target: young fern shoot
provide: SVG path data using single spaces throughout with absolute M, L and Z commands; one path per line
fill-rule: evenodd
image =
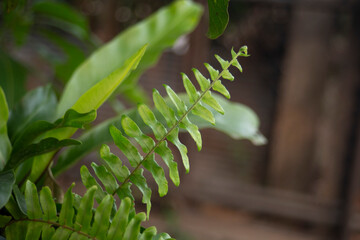
M 128 198 L 134 199 L 131 192 L 131 185 L 135 184 L 142 193 L 143 197 L 142 202 L 147 205 L 147 215 L 149 216 L 151 205 L 151 190 L 148 186 L 146 180 L 143 175 L 144 168 L 150 172 L 158 186 L 158 191 L 160 196 L 166 195 L 168 191 L 168 184 L 163 168 L 159 166 L 155 160 L 155 153 L 161 157 L 169 169 L 169 177 L 177 187 L 180 183 L 177 164 L 174 160 L 172 152 L 168 146 L 168 141 L 176 146 L 181 155 L 182 161 L 187 173 L 190 169 L 186 146 L 180 142 L 178 136 L 180 128 L 187 130 L 195 142 L 199 151 L 202 149 L 202 141 L 198 126 L 192 123 L 188 117 L 189 113 L 196 115 L 215 125 L 215 119 L 211 111 L 202 105 L 205 104 L 222 114 L 224 113 L 223 108 L 211 94 L 211 90 L 217 91 L 229 99 L 230 95 L 226 87 L 221 83 L 221 79 L 233 81 L 234 77 L 229 70 L 230 66 L 234 66 L 242 73 L 242 68 L 237 59 L 239 57 L 248 57 L 247 47 L 243 45 L 238 52 L 231 50 L 232 58 L 229 62 L 216 55 L 215 56 L 221 66 L 221 72 L 215 69 L 209 64 L 204 63 L 210 75 L 210 80 L 205 77 L 198 69 L 193 69 L 194 75 L 200 87 L 200 91 L 198 91 L 187 75 L 182 73 L 183 83 L 190 103 L 189 107 L 169 86 L 164 85 L 166 91 L 171 101 L 175 107 L 172 108 L 156 89 L 153 90 L 153 98 L 155 109 L 164 117 L 167 127 L 164 126 L 156 117 L 154 113 L 150 108 L 143 104 L 138 105 L 138 112 L 145 124 L 151 128 L 156 139 L 156 142 L 150 137 L 144 134 L 139 127 L 131 118 L 126 115 L 122 116 L 121 123 L 124 132 L 129 138 L 133 138 L 140 146 L 145 155 L 143 157 L 131 142 L 119 129 L 114 126 L 110 126 L 110 133 L 116 145 L 126 157 L 133 169 L 131 170 L 123 164 L 119 158 L 110 152 L 110 148 L 106 145 L 103 145 L 100 151 L 100 155 L 105 165 L 99 166 L 94 163 L 92 165 L 93 170 L 105 188 L 105 192 L 89 171 L 85 165 L 81 169 L 81 176 L 84 184 L 88 189 L 95 185 L 97 188 L 95 195 L 95 199 L 100 203 L 106 194 L 118 195 L 120 199 Z

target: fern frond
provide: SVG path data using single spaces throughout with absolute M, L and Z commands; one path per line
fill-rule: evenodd
M 6 239 L 52 240 L 56 240 L 60 239 L 65 240 L 86 240 L 90 239 L 97 240 L 133 240 L 144 239 L 149 240 L 161 239 L 162 234 L 156 234 L 156 227 L 150 227 L 142 232 L 140 227 L 142 222 L 146 219 L 145 213 L 134 214 L 133 204 L 130 198 L 123 198 L 119 207 L 112 216 L 112 211 L 114 208 L 114 197 L 110 194 L 106 194 L 95 211 L 93 208 L 94 198 L 98 187 L 94 186 L 90 187 L 77 205 L 72 190 L 74 184 L 70 186 L 65 195 L 59 216 L 57 216 L 56 206 L 49 187 L 44 187 L 40 192 L 40 198 L 36 186 L 31 182 L 27 180 L 25 192 L 26 209 L 27 207 L 26 217 L 17 219 L 11 216 L 0 216 L 0 222 L 1 226 L 5 226 Z M 162 239 L 171 239 L 169 237 Z
M 199 70 L 193 69 L 194 75 L 200 87 L 199 91 L 187 75 L 182 73 L 182 80 L 188 97 L 189 107 L 169 86 L 164 85 L 166 92 L 174 106 L 170 105 L 155 88 L 153 92 L 153 99 L 155 107 L 165 121 L 166 126 L 160 122 L 150 108 L 143 104 L 138 105 L 138 112 L 145 124 L 151 128 L 156 140 L 144 134 L 135 122 L 126 115 L 122 116 L 121 125 L 124 133 L 114 126 L 110 126 L 110 133 L 116 145 L 126 157 L 132 168 L 130 169 L 124 165 L 120 159 L 110 152 L 110 148 L 106 144 L 101 147 L 100 154 L 105 166 L 99 166 L 92 164 L 95 174 L 104 186 L 106 192 L 113 195 L 117 194 L 121 200 L 125 197 L 133 198 L 130 187 L 133 183 L 143 194 L 142 202 L 146 204 L 148 216 L 151 206 L 151 191 L 143 175 L 143 168 L 150 172 L 158 186 L 158 191 L 160 196 L 166 195 L 168 191 L 168 184 L 163 168 L 159 166 L 155 159 L 155 153 L 168 165 L 170 178 L 177 187 L 180 182 L 177 164 L 174 160 L 172 152 L 168 146 L 168 142 L 172 143 L 179 150 L 186 173 L 190 170 L 189 160 L 187 154 L 187 147 L 180 141 L 178 136 L 180 127 L 188 132 L 195 142 L 199 151 L 202 147 L 202 141 L 198 126 L 191 122 L 187 116 L 192 113 L 215 125 L 215 119 L 212 113 L 205 105 L 209 106 L 218 112 L 224 115 L 224 109 L 212 95 L 211 90 L 219 92 L 229 99 L 230 93 L 221 82 L 221 78 L 232 81 L 235 79 L 228 69 L 231 65 L 243 71 L 237 59 L 240 56 L 248 56 L 246 45 L 236 52 L 232 50 L 232 59 L 228 62 L 217 55 L 215 56 L 221 66 L 222 70 L 218 71 L 209 64 L 205 63 L 211 79 L 206 78 Z M 84 184 L 88 189 L 93 186 L 97 186 L 97 202 L 101 201 L 105 193 L 86 167 L 82 167 L 81 173 Z M 142 156 L 130 138 L 135 140 L 142 149 Z

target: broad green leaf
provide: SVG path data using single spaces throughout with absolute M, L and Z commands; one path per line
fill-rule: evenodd
M 121 204 L 112 221 L 108 231 L 107 232 L 107 239 L 110 240 L 114 240 L 123 239 L 123 236 L 125 232 L 129 217 L 130 209 L 132 207 L 132 203 L 130 199 L 129 198 L 125 198 L 121 200 Z
M 111 195 L 107 195 L 102 201 L 98 207 L 97 208 L 94 217 L 94 222 L 91 229 L 90 235 L 95 237 L 100 240 L 105 240 L 109 224 L 109 221 L 113 204 L 114 200 L 112 196 Z
M 63 147 L 73 145 L 77 145 L 82 144 L 78 141 L 73 139 L 69 139 L 59 140 L 55 138 L 48 138 L 41 140 L 39 143 L 31 144 L 27 146 L 19 151 L 12 154 L 10 160 L 6 166 L 7 170 L 13 168 L 17 166 L 21 163 L 35 156 L 41 155 L 47 153 L 57 150 Z
M 226 97 L 228 99 L 230 99 L 230 95 L 228 91 L 225 86 L 221 83 L 221 80 L 219 80 L 215 82 L 212 88 L 214 88 L 212 89 L 220 93 Z
M 95 194 L 95 199 L 99 204 L 106 195 L 99 184 L 96 180 L 90 173 L 87 167 L 86 166 L 82 166 L 80 170 L 80 173 L 82 181 L 85 187 L 88 189 L 93 188 L 91 187 L 96 186 L 97 188 L 97 190 Z
M 9 112 L 5 94 L 0 86 L 0 171 L 3 170 L 10 156 L 11 150 L 12 149 L 7 130 L 7 123 L 9 115 Z
M 112 174 L 108 172 L 106 168 L 103 165 L 99 166 L 95 163 L 93 162 L 91 165 L 96 175 L 105 187 L 107 193 L 112 194 L 114 194 L 118 188 L 119 186 L 116 180 Z
M 197 91 L 195 87 L 187 76 L 186 74 L 182 73 L 183 84 L 188 95 L 189 99 L 191 103 L 195 103 L 196 101 L 199 97 Z
M 12 189 L 15 182 L 15 178 L 13 170 L 8 170 L 10 171 L 5 171 L 0 173 L 0 209 L 3 208 L 8 201 L 11 195 Z
M 118 180 L 120 182 L 122 182 L 129 176 L 130 172 L 128 168 L 124 165 L 122 163 L 120 159 L 115 155 L 110 152 L 110 147 L 104 144 L 103 145 L 100 150 L 100 155 L 102 159 L 103 159 L 108 170 L 112 172 Z
M 155 88 L 153 91 L 153 98 L 154 104 L 157 109 L 162 115 L 165 119 L 168 126 L 169 127 L 171 127 L 175 125 L 177 120 L 174 112 L 166 103 L 162 96 L 160 94 Z
M 210 80 L 204 77 L 200 71 L 195 68 L 192 69 L 192 70 L 199 84 L 201 91 L 205 91 L 210 85 Z
M 152 191 L 151 190 L 148 186 L 146 180 L 143 175 L 143 170 L 142 168 L 138 168 L 131 176 L 130 174 L 130 181 L 137 186 L 142 193 L 143 195 L 142 202 L 147 205 L 147 215 L 148 217 L 150 212 L 151 206 L 151 195 Z
M 213 68 L 210 64 L 206 63 L 204 63 L 204 64 L 208 71 L 210 75 L 212 81 L 213 79 L 213 81 L 217 80 L 217 79 L 219 75 L 219 71 Z
M 107 77 L 97 83 L 82 95 L 75 103 L 72 107 L 75 111 L 83 113 L 91 111 L 100 107 L 109 97 L 127 76 L 132 70 L 136 68 L 144 53 L 146 49 L 146 44 L 138 52 L 128 59 L 122 67 L 117 69 L 111 74 Z M 34 181 L 38 179 L 45 170 L 51 160 L 54 152 L 50 154 L 45 156 L 36 157 L 34 161 L 38 165 L 33 167 L 30 174 L 29 179 Z M 67 129 L 57 129 L 48 133 L 48 137 L 54 137 L 58 139 L 64 139 L 70 137 L 75 133 L 76 129 L 69 128 Z M 62 109 L 61 101 L 58 106 L 59 107 L 57 113 L 60 118 L 63 115 L 66 109 Z
M 80 128 L 84 128 L 85 125 L 90 123 L 95 120 L 97 115 L 96 110 L 91 110 L 88 112 L 84 113 L 80 113 L 76 111 L 73 109 L 69 109 L 65 114 L 63 118 L 57 120 L 55 123 L 58 127 L 67 127 Z
M 207 35 L 210 39 L 215 39 L 222 35 L 225 30 L 229 20 L 228 7 L 229 0 L 208 0 L 209 18 L 209 29 Z
M 124 234 L 124 238 L 122 239 L 131 240 L 138 240 L 138 236 L 140 235 L 140 223 L 146 220 L 146 216 L 144 213 L 140 213 L 135 216 L 135 217 L 131 219 L 130 223 L 128 225 Z
M 19 136 L 14 143 L 14 151 L 18 152 L 27 147 L 27 145 L 37 138 L 42 134 L 56 128 L 72 127 L 75 128 L 83 128 L 85 124 L 92 122 L 96 117 L 96 111 L 94 110 L 87 113 L 82 113 L 84 114 L 79 113 L 72 109 L 69 109 L 65 114 L 64 118 L 58 119 L 55 123 L 51 123 L 44 121 L 37 121 L 32 123 L 28 126 L 26 128 Z
M 122 135 L 121 131 L 114 126 L 110 126 L 110 133 L 113 139 L 115 144 L 123 153 L 128 159 L 132 167 L 136 167 L 142 161 L 142 157 L 138 151 L 127 138 Z
M 19 63 L 10 58 L 11 57 L 1 51 L 0 52 L 0 77 L 1 75 L 0 85 L 3 89 L 6 94 L 6 99 L 10 109 L 12 109 L 14 106 L 21 98 L 26 92 L 25 85 L 26 76 L 27 72 L 25 68 Z
M 70 107 L 79 112 L 88 112 L 92 110 L 100 107 L 110 96 L 122 82 L 130 73 L 133 70 L 137 67 L 147 48 L 147 44 L 140 48 L 137 52 L 128 59 L 126 61 L 123 66 L 119 68 L 114 71 L 108 76 L 102 80 L 98 82 L 92 87 L 77 99 L 73 106 Z M 60 101 L 58 106 L 58 110 L 57 114 L 59 115 L 63 114 L 64 110 L 63 108 L 64 104 Z M 66 89 L 65 89 L 62 100 L 66 93 Z
M 141 47 L 145 44 L 149 44 L 148 49 L 144 56 L 143 60 L 136 71 L 129 76 L 128 82 L 134 82 L 141 74 L 144 71 L 155 64 L 163 51 L 165 49 L 172 45 L 178 37 L 191 31 L 196 26 L 202 11 L 200 5 L 189 1 L 177 1 L 169 6 L 161 9 L 152 16 L 130 28 L 96 51 L 75 71 L 66 87 L 59 106 L 58 113 L 60 115 L 74 104 L 76 100 L 99 81 L 107 76 L 120 66 Z
M 93 187 L 89 188 L 83 197 L 81 201 L 80 206 L 77 213 L 74 225 L 75 230 L 80 230 L 86 233 L 90 230 L 90 225 L 92 218 L 92 210 L 94 202 L 94 196 L 97 189 L 97 187 L 95 186 L 91 186 Z M 91 214 L 88 213 L 91 212 Z
M 179 174 L 177 164 L 174 160 L 174 157 L 171 150 L 169 149 L 167 145 L 167 141 L 162 141 L 155 150 L 156 153 L 159 154 L 168 167 L 169 169 L 169 174 L 170 178 L 173 182 L 175 186 L 179 186 L 180 182 Z
M 27 93 L 23 98 L 15 107 L 11 113 L 9 117 L 8 124 L 8 131 L 10 139 L 13 143 L 17 136 L 17 135 L 21 133 L 27 126 L 36 121 L 40 120 L 49 121 L 53 121 L 54 119 L 57 100 L 54 92 L 49 85 L 45 87 L 40 87 L 33 90 Z

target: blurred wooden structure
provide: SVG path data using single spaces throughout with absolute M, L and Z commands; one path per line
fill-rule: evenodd
M 270 140 L 268 146 L 241 152 L 243 145 L 234 148 L 232 140 L 211 131 L 205 132 L 205 150 L 199 154 L 194 150 L 190 153 L 193 160 L 191 176 L 185 177 L 184 192 L 189 199 L 196 199 L 202 202 L 214 202 L 260 214 L 264 214 L 309 224 L 314 228 L 325 229 L 322 239 L 330 239 L 339 240 L 356 239 L 356 233 L 360 231 L 360 212 L 356 204 L 360 198 L 358 191 L 360 170 L 360 68 L 360 50 L 358 46 L 360 41 L 359 3 L 352 1 L 245 1 L 237 0 L 242 6 L 247 5 L 248 9 L 267 6 L 271 11 L 286 9 L 290 14 L 291 20 L 288 25 L 288 36 L 282 58 L 282 70 L 277 74 L 278 79 L 274 83 L 277 93 L 273 99 L 271 116 L 266 116 L 261 109 L 265 96 L 252 96 L 244 91 L 254 90 L 252 94 L 266 91 L 266 84 L 260 87 L 262 74 L 250 71 L 263 71 L 262 65 L 251 66 L 259 62 L 245 63 L 245 73 L 243 78 L 249 77 L 258 83 L 241 82 L 238 86 L 231 85 L 232 98 L 248 104 L 260 115 L 261 122 L 266 124 L 262 129 Z M 193 49 L 206 48 L 202 45 L 206 38 L 197 41 L 191 41 Z M 248 170 L 242 170 L 241 159 L 248 157 L 256 163 L 245 164 Z M 256 48 L 249 46 L 252 57 L 257 58 Z M 264 164 L 261 175 L 251 172 L 261 168 L 258 164 Z M 252 41 L 240 40 L 251 45 Z M 216 46 L 217 53 L 222 47 Z M 198 38 L 196 32 L 192 39 Z M 253 152 L 255 156 L 249 157 Z

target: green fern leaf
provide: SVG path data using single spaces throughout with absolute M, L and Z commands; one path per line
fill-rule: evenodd
M 153 227 L 150 227 L 144 230 L 144 231 L 140 237 L 139 240 L 149 240 L 153 239 L 153 238 L 156 234 L 157 233 L 157 229 L 156 228 L 152 226 Z
M 210 91 L 208 92 L 206 92 L 203 97 L 202 102 L 206 104 L 214 109 L 221 114 L 224 114 L 224 109 L 222 107 L 215 98 L 213 98 Z
M 221 58 L 219 55 L 215 54 L 215 58 L 217 59 L 221 66 L 223 70 L 227 69 L 229 66 L 229 62 Z
M 197 81 L 200 87 L 201 91 L 205 91 L 209 88 L 210 84 L 210 80 L 204 77 L 198 69 L 194 68 L 192 70 Z
M 98 187 L 95 195 L 95 199 L 99 204 L 106 195 L 102 189 L 102 188 L 92 175 L 90 173 L 87 167 L 86 166 L 82 166 L 80 169 L 80 173 L 82 181 L 84 185 L 87 189 L 89 189 L 94 186 Z
M 208 71 L 210 75 L 211 79 L 211 80 L 215 81 L 217 80 L 219 75 L 219 71 L 213 68 L 210 64 L 206 63 L 204 64 Z
M 83 197 L 81 201 L 81 203 L 77 213 L 74 225 L 75 230 L 86 232 L 90 231 L 90 225 L 92 218 L 92 214 L 88 214 L 90 213 L 93 207 L 94 200 L 94 196 L 97 189 L 96 185 L 88 189 L 88 190 Z M 72 236 L 76 235 L 79 235 L 74 233 L 74 234 L 70 237 L 76 239 Z
M 183 84 L 185 88 L 187 95 L 188 93 L 190 103 L 194 104 L 197 101 L 198 97 L 199 97 L 195 87 L 190 80 L 186 74 L 182 73 Z
M 92 163 L 91 165 L 96 175 L 102 183 L 104 186 L 107 193 L 114 194 L 118 188 L 119 186 L 114 176 L 110 173 L 108 171 L 104 166 L 98 166 L 96 163 Z
M 209 110 L 200 104 L 193 108 L 192 112 L 193 114 L 198 116 L 214 125 L 215 125 L 215 119 L 213 115 L 210 110 Z
M 106 240 L 106 235 L 109 225 L 109 221 L 114 200 L 112 196 L 111 195 L 107 195 L 102 201 L 98 207 L 97 208 L 94 217 L 94 222 L 92 226 L 92 228 L 90 232 L 90 235 L 96 237 L 96 239 L 102 240 Z
M 142 221 L 145 221 L 146 217 L 147 216 L 143 213 L 139 213 L 131 220 L 126 229 L 123 239 L 130 240 L 138 240 L 138 238 L 140 231 L 140 225 Z
M 51 191 L 49 187 L 44 187 L 40 192 L 40 201 L 43 212 L 43 217 L 42 219 L 46 221 L 51 221 L 56 222 L 57 220 L 57 212 L 55 202 L 52 197 Z M 51 239 L 55 232 L 55 229 L 50 225 L 46 225 L 44 224 L 42 228 L 42 239 Z
M 110 126 L 110 133 L 116 145 L 124 154 L 128 159 L 132 167 L 135 167 L 142 162 L 142 157 L 135 147 L 132 144 L 126 137 L 124 137 L 120 130 L 113 126 L 114 125 Z
M 177 128 L 175 128 L 172 132 L 168 134 L 167 139 L 178 148 L 179 152 L 180 152 L 183 163 L 184 166 L 187 173 L 188 173 L 190 169 L 189 160 L 187 154 L 187 147 L 183 144 L 180 141 L 178 137 L 179 129 Z
M 111 224 L 107 233 L 107 240 L 119 240 L 123 239 L 123 236 L 125 232 L 129 217 L 130 210 L 132 206 L 132 201 L 128 198 L 124 198 L 121 202 L 120 206 L 113 219 L 112 220 Z
M 168 167 L 169 169 L 169 174 L 170 178 L 173 182 L 175 186 L 179 186 L 180 182 L 179 174 L 177 164 L 174 160 L 174 157 L 171 150 L 169 149 L 167 145 L 167 141 L 164 141 L 160 143 L 155 150 L 156 153 L 160 155 L 163 160 Z
M 169 127 L 175 126 L 177 119 L 173 110 L 168 106 L 163 98 L 160 94 L 155 88 L 153 91 L 153 98 L 155 107 L 156 107 L 165 119 L 168 126 Z
M 130 172 L 128 168 L 122 164 L 121 160 L 115 155 L 110 152 L 110 147 L 104 144 L 103 144 L 100 150 L 100 155 L 101 157 L 104 161 L 105 165 L 109 171 L 110 172 L 112 172 L 117 179 L 118 181 L 123 182 L 126 178 L 126 177 L 130 175 Z
M 178 125 L 182 128 L 186 129 L 194 140 L 197 145 L 199 151 L 201 150 L 202 146 L 202 142 L 201 135 L 198 128 L 195 124 L 191 123 L 186 114 L 188 110 L 184 102 L 179 97 L 169 86 L 165 85 L 165 88 L 170 98 L 176 107 L 178 111 L 178 115 L 185 115 L 182 119 L 180 124 Z
M 151 110 L 150 108 L 143 104 L 142 104 L 138 106 L 138 111 L 145 124 L 149 126 L 152 130 L 157 140 L 161 140 L 167 133 L 167 131 L 165 127 L 157 120 L 154 114 Z
M 147 215 L 148 217 L 150 212 L 151 206 L 151 195 L 152 191 L 151 190 L 148 186 L 146 180 L 143 175 L 143 169 L 139 168 L 138 167 L 130 176 L 130 181 L 137 186 L 142 193 L 143 195 L 142 202 L 147 205 Z
M 221 83 L 221 80 L 217 80 L 219 81 L 216 81 L 212 87 L 213 89 L 214 90 L 220 93 L 226 97 L 226 98 L 230 99 L 230 95 L 228 91 L 225 86 Z

